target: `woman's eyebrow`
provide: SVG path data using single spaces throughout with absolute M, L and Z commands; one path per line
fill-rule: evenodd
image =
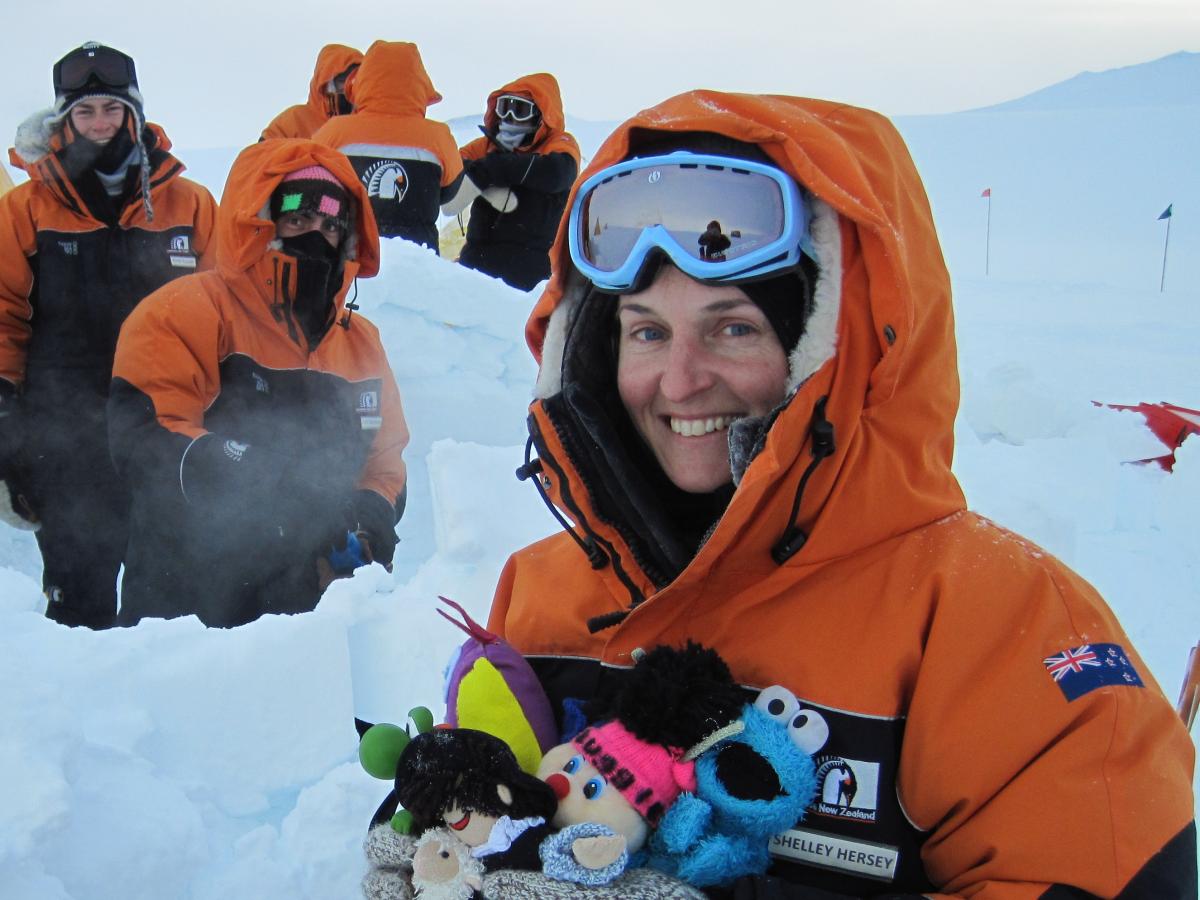
M 743 297 L 734 297 L 732 298 L 716 300 L 704 306 L 703 309 L 708 312 L 722 312 L 742 306 L 749 305 L 753 305 L 753 301 Z
M 723 312 L 740 307 L 754 304 L 749 298 L 735 297 L 733 298 L 720 299 L 707 304 L 701 308 L 706 312 Z M 646 314 L 653 315 L 658 314 L 656 310 L 633 302 L 623 302 L 618 309 L 618 313 L 627 311 L 642 315 Z

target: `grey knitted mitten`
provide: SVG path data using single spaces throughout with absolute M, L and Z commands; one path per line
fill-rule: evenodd
M 485 874 L 483 884 L 484 900 L 706 900 L 702 892 L 658 871 L 646 868 L 627 870 L 623 875 L 606 885 L 590 887 L 550 878 L 539 872 L 503 870 Z
M 367 900 L 412 900 L 414 893 L 411 882 L 413 853 L 417 839 L 412 836 L 400 835 L 386 822 L 371 828 L 364 843 L 364 851 L 370 868 L 362 880 L 363 897 Z

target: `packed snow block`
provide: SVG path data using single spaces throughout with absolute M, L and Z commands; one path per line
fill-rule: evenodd
M 300 873 L 306 896 L 317 898 L 355 897 L 367 865 L 362 851 L 364 810 L 368 818 L 380 800 L 380 782 L 368 775 L 356 760 L 335 768 L 320 781 L 302 791 L 293 809 L 281 823 L 279 848 L 280 856 L 292 870 Z
M 439 440 L 433 446 L 427 459 L 433 504 L 434 529 L 439 552 L 450 559 L 460 562 L 477 562 L 486 555 L 507 548 L 509 553 L 553 532 L 553 519 L 536 515 L 542 507 L 534 488 L 515 477 L 514 472 L 523 460 L 523 447 L 494 447 L 450 440 Z
M 425 314 L 431 319 L 446 322 L 459 328 L 472 328 L 510 341 L 513 337 L 511 329 L 514 322 L 521 324 L 532 306 L 531 296 L 487 275 L 436 257 L 428 250 L 407 242 L 384 240 L 381 247 L 381 264 L 378 276 L 361 283 L 358 302 L 374 321 L 382 306 L 389 304 Z
M 39 846 L 43 834 L 68 818 L 72 803 L 72 791 L 54 748 L 38 747 L 33 735 L 23 729 L 14 729 L 0 736 L 0 770 L 3 774 L 4 799 L 0 806 L 0 895 L 7 882 L 6 873 L 22 859 L 27 857 Z M 11 712 L 21 708 L 15 703 L 6 701 L 0 702 L 0 707 Z
M 10 568 L 4 568 L 2 544 L 8 542 L 4 541 L 0 543 L 0 616 L 21 612 L 32 612 L 43 613 L 46 601 L 39 584 L 29 574 Z M 5 529 L 9 534 L 0 533 L 0 539 L 12 534 L 25 534 L 11 529 Z M 31 550 L 36 554 L 36 548 L 26 548 Z
M 39 837 L 39 853 L 49 873 L 60 880 L 72 897 L 109 896 L 132 900 L 188 896 L 192 882 L 210 861 L 206 827 L 199 808 L 169 779 L 159 776 L 148 763 L 105 748 L 83 745 L 64 768 L 71 787 L 70 812 Z
M 170 627 L 173 623 L 147 620 L 136 631 L 159 632 L 155 653 L 138 659 L 138 700 L 149 708 L 156 728 L 139 745 L 146 758 L 192 793 L 209 796 L 229 814 L 252 814 L 267 807 L 269 794 L 300 789 L 354 754 L 358 738 L 354 728 L 351 678 L 345 626 L 338 616 L 307 615 L 269 616 L 247 626 L 231 630 L 210 629 L 186 633 Z

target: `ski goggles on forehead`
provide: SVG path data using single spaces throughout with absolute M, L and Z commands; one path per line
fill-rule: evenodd
M 512 121 L 525 122 L 534 118 L 538 112 L 536 104 L 530 99 L 515 95 L 505 94 L 498 97 L 495 106 L 496 115 L 501 119 L 508 119 Z
M 80 90 L 94 79 L 109 87 L 124 88 L 137 82 L 133 60 L 123 53 L 112 48 L 98 45 L 84 45 L 55 64 L 53 71 L 53 81 L 56 92 Z
M 774 272 L 794 268 L 810 244 L 808 234 L 809 213 L 799 186 L 790 176 L 774 166 L 736 158 L 679 151 L 667 155 L 628 160 L 598 172 L 582 183 L 570 212 L 568 235 L 569 251 L 575 267 L 599 289 L 620 294 L 637 290 L 649 257 L 662 254 L 689 276 L 705 282 L 719 283 L 755 280 Z

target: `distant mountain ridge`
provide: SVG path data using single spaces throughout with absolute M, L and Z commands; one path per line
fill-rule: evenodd
M 973 109 L 967 112 L 1079 110 L 1086 109 L 1180 106 L 1200 106 L 1200 53 L 1181 51 L 1152 61 L 1096 72 L 1088 71 L 1019 98 L 990 106 Z

